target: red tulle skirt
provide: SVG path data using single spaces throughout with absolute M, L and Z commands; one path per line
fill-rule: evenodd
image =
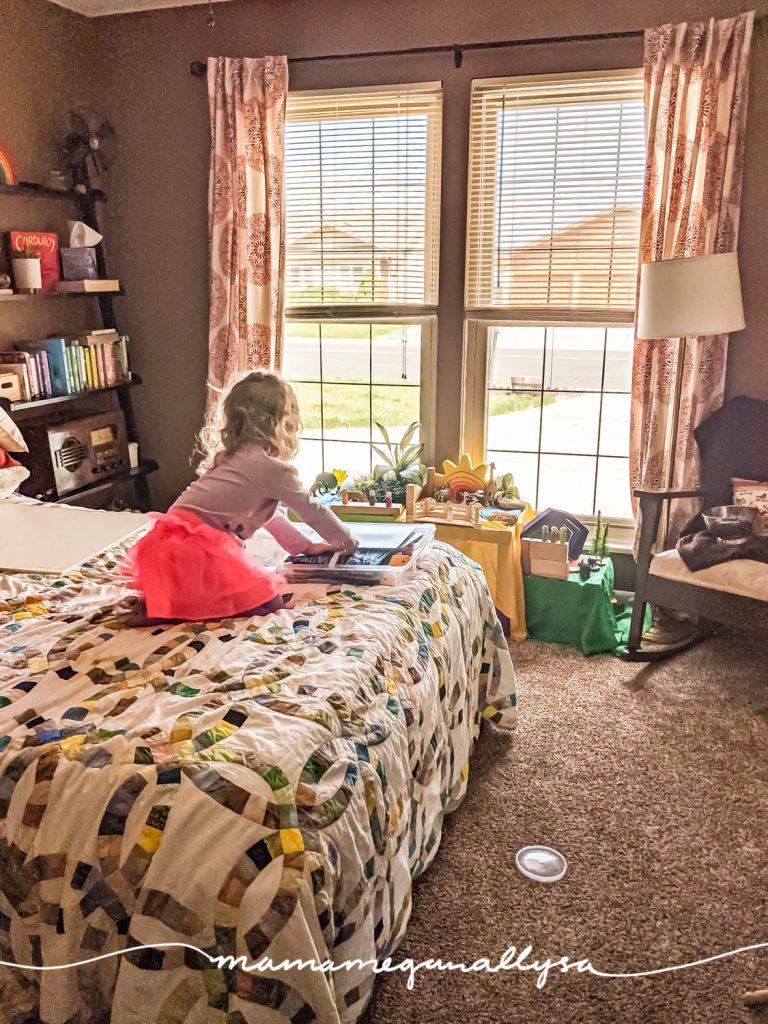
M 207 524 L 191 512 L 172 508 L 167 514 L 149 513 L 156 523 L 126 554 L 116 570 L 144 599 L 148 617 L 152 619 L 202 621 L 210 619 L 231 617 L 248 612 L 270 601 L 280 593 L 285 581 L 280 575 L 264 568 L 256 558 L 248 554 L 236 538 Z

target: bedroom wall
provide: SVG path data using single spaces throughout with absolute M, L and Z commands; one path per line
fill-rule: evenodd
M 98 84 L 91 60 L 98 24 L 43 0 L 4 0 L 0 30 L 0 145 L 10 154 L 18 179 L 46 183 L 50 170 L 57 166 L 56 135 L 66 120 L 67 111 L 81 105 L 89 105 Z M 97 325 L 95 300 L 77 300 L 3 303 L 0 307 L 0 349 L 9 348 L 14 340 Z M 10 229 L 34 229 L 56 231 L 63 237 L 68 216 L 73 216 L 68 204 L 59 200 L 2 197 L 0 208 L 0 234 Z
M 109 220 L 112 261 L 127 285 L 122 324 L 132 337 L 134 365 L 146 382 L 137 392 L 137 409 L 146 453 L 162 462 L 154 484 L 158 505 L 168 503 L 190 479 L 189 457 L 204 405 L 207 347 L 207 231 L 206 214 L 208 143 L 206 85 L 188 74 L 189 61 L 215 54 L 240 55 L 337 53 L 462 42 L 629 30 L 709 14 L 728 17 L 747 7 L 746 0 L 582 0 L 545 4 L 537 0 L 520 0 L 515 5 L 489 0 L 393 0 L 378 4 L 335 0 L 253 0 L 215 5 L 216 28 L 208 29 L 203 5 L 98 20 L 106 109 L 120 133 L 121 153 L 110 188 Z M 441 79 L 444 85 L 444 150 L 438 386 L 441 414 L 437 432 L 437 457 L 455 456 L 459 444 L 467 125 L 470 82 L 476 77 L 641 65 L 642 45 L 639 39 L 586 42 L 467 53 L 459 71 L 448 54 L 294 65 L 291 86 L 302 89 Z M 728 393 L 744 392 L 768 398 L 768 361 L 763 356 L 768 297 L 764 282 L 768 273 L 768 204 L 764 190 L 768 174 L 768 48 L 765 29 L 758 28 L 754 45 L 741 249 L 748 329 L 732 339 Z M 758 14 L 768 6 L 760 0 Z

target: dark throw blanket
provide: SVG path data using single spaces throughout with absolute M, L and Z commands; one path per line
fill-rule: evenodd
M 676 547 L 689 571 L 697 571 L 735 559 L 749 559 L 768 563 L 768 537 L 750 537 L 745 543 L 738 545 L 721 543 L 708 529 L 679 538 Z

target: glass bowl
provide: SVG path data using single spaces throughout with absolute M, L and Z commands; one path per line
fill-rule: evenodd
M 706 528 L 722 543 L 731 544 L 741 544 L 746 542 L 752 534 L 757 514 L 757 509 L 751 506 L 737 505 L 724 505 L 705 509 L 702 514 Z

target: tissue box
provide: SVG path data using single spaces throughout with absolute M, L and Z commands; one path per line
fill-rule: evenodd
M 85 246 L 81 247 L 62 247 L 60 250 L 62 269 L 63 280 L 76 281 L 97 279 L 98 275 L 95 248 Z

